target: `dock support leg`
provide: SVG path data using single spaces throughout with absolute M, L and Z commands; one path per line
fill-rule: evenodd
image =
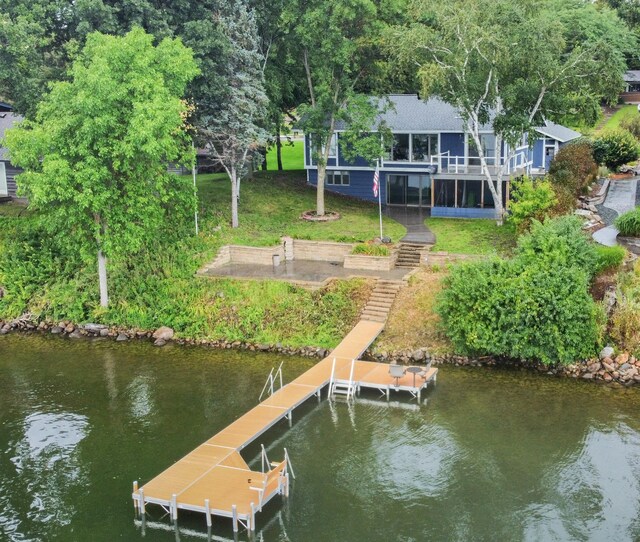
M 289 474 L 287 471 L 285 474 L 285 497 L 289 498 L 290 485 Z
M 209 499 L 205 499 L 205 507 L 206 519 L 207 527 L 211 527 L 212 525 L 212 521 L 210 509 L 210 503 Z
M 390 387 L 387 387 L 386 391 L 387 401 L 391 400 L 390 399 Z
M 139 482 L 135 481 L 133 483 L 133 492 L 135 495 L 138 491 L 138 483 Z M 134 508 L 134 509 L 137 513 L 139 507 L 138 502 L 138 501 L 135 497 L 133 500 Z
M 176 494 L 172 494 L 171 503 L 171 519 L 175 521 L 177 520 L 178 513 L 177 504 L 177 496 Z
M 233 532 L 236 533 L 238 532 L 238 522 L 237 507 L 236 505 L 232 505 L 232 516 L 233 528 Z
M 144 493 L 143 489 L 139 489 L 139 496 L 140 496 L 139 500 L 140 514 L 144 516 L 146 512 L 146 510 L 144 498 Z
M 293 411 L 292 409 L 289 413 L 288 420 L 290 429 L 292 426 L 292 415 Z
M 254 504 L 252 501 L 250 505 L 251 511 L 250 524 L 249 529 L 251 532 L 255 532 L 255 509 Z

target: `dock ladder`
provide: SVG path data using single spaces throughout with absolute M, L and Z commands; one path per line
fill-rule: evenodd
M 279 383 L 279 389 L 283 388 L 283 384 L 282 367 L 283 363 L 282 361 L 277 370 L 276 369 L 274 373 L 274 368 L 272 368 L 268 376 L 264 386 L 259 397 L 259 401 L 261 401 L 265 392 L 269 391 L 268 395 L 271 396 L 276 390 L 276 383 Z
M 357 387 L 354 380 L 355 359 L 352 359 L 351 364 L 350 372 L 348 380 L 340 379 L 336 379 L 335 374 L 336 358 L 334 358 L 332 368 L 329 386 L 329 398 L 333 397 L 336 395 L 345 395 L 347 399 L 354 398 Z

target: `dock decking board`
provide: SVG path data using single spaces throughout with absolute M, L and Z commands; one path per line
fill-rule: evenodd
M 174 501 L 176 508 L 206 512 L 205 500 L 208 500 L 210 514 L 231 517 L 235 506 L 236 518 L 245 521 L 248 528 L 255 530 L 253 514 L 259 507 L 259 487 L 263 490 L 263 504 L 282 490 L 282 481 L 286 473 L 286 460 L 277 464 L 268 474 L 250 470 L 239 451 L 290 414 L 292 410 L 322 390 L 329 382 L 334 370 L 334 379 L 349 379 L 353 362 L 354 366 L 353 381 L 367 387 L 389 386 L 388 365 L 357 360 L 385 327 L 383 323 L 361 320 L 347 335 L 329 356 L 283 387 L 154 478 L 132 494 L 135 504 L 143 510 L 145 502 L 159 504 L 172 508 Z M 413 375 L 408 374 L 399 381 L 402 387 L 410 384 Z M 424 385 L 436 376 L 437 369 L 431 369 Z

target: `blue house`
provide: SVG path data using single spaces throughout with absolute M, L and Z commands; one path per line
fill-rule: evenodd
M 386 156 L 380 158 L 380 183 L 382 203 L 392 206 L 409 206 L 429 209 L 432 216 L 494 218 L 494 201 L 482 174 L 477 148 L 470 134 L 466 133 L 463 119 L 454 107 L 436 98 L 422 100 L 416 95 L 390 95 L 391 107 L 380 116 L 393 133 L 393 142 Z M 544 126 L 535 129 L 539 136 L 532 144 L 525 137 L 505 168 L 503 196 L 506 204 L 509 197 L 509 179 L 523 175 L 544 175 L 553 157 L 563 145 L 581 136 L 578 132 L 551 122 L 546 122 Z M 327 190 L 367 200 L 376 201 L 372 191 L 373 168 L 361 157 L 350 163 L 341 155 L 341 129 L 337 129 L 333 136 L 325 186 Z M 481 128 L 481 142 L 490 169 L 497 171 L 496 156 L 496 138 L 490 125 Z M 317 185 L 317 166 L 313 160 L 310 134 L 305 134 L 305 166 L 308 184 Z M 500 165 L 504 165 L 506 146 L 503 150 Z

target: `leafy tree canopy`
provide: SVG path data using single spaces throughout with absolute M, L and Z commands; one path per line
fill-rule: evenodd
M 135 251 L 154 234 L 170 207 L 190 202 L 191 190 L 181 190 L 181 180 L 166 173 L 167 161 L 178 162 L 190 159 L 190 149 L 184 123 L 188 108 L 182 97 L 188 83 L 198 72 L 192 53 L 178 40 L 167 38 L 154 47 L 153 37 L 139 28 L 135 28 L 122 38 L 95 33 L 88 35 L 86 45 L 71 68 L 68 81 L 53 83 L 50 92 L 38 107 L 35 121 L 25 121 L 20 127 L 7 131 L 7 143 L 14 163 L 26 170 L 19 178 L 20 189 L 28 196 L 31 206 L 42 211 L 52 232 L 66 232 L 60 239 L 86 254 L 100 252 L 107 256 Z

